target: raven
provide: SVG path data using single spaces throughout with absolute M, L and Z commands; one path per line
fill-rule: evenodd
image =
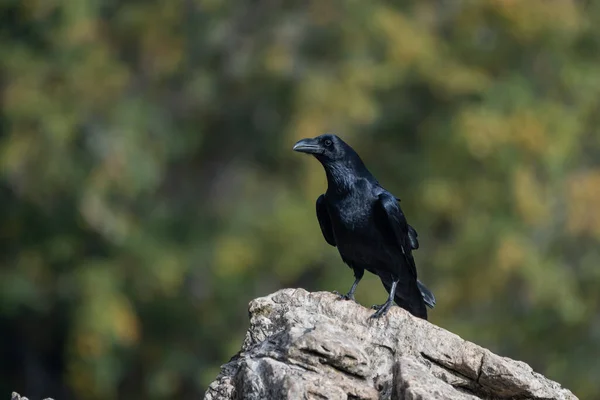
M 343 295 L 336 292 L 343 299 L 354 300 L 354 293 L 366 270 L 378 276 L 389 294 L 388 300 L 384 304 L 371 307 L 377 310 L 370 318 L 378 318 L 385 315 L 394 302 L 417 317 L 427 319 L 426 305 L 432 308 L 435 304 L 435 297 L 417 278 L 417 273 L 412 251 L 419 248 L 416 230 L 408 224 L 399 204 L 399 199 L 383 188 L 366 167 L 356 152 L 338 136 L 331 134 L 325 134 L 312 139 L 302 139 L 294 145 L 293 150 L 313 155 L 324 167 L 328 184 L 327 191 L 318 197 L 316 204 L 317 217 L 323 235 L 328 244 L 337 247 L 343 261 L 354 271 L 355 281 L 347 294 Z

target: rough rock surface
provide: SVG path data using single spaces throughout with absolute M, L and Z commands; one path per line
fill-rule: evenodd
M 11 396 L 11 400 L 30 400 L 26 397 L 20 396 L 18 393 L 14 392 L 12 392 Z M 46 398 L 43 400 L 54 400 L 51 398 Z
M 220 374 L 207 390 L 205 400 L 246 399 L 250 400 L 277 399 L 465 399 L 577 399 L 569 390 L 535 372 L 525 363 L 499 356 L 456 335 L 423 320 L 415 318 L 403 309 L 394 306 L 381 320 L 369 320 L 372 311 L 353 302 L 338 300 L 336 296 L 327 292 L 310 293 L 302 289 L 284 289 L 265 297 L 253 300 L 249 306 L 250 324 L 241 351 L 223 366 Z

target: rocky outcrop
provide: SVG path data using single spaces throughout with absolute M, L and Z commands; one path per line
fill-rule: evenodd
M 26 397 L 20 396 L 18 393 L 14 392 L 12 392 L 11 396 L 11 400 L 30 400 Z M 43 400 L 54 400 L 51 398 L 46 398 Z
M 436 399 L 577 399 L 569 390 L 533 371 L 527 364 L 497 355 L 428 322 L 414 317 L 400 307 L 393 307 L 386 316 L 378 320 L 369 320 L 372 311 L 350 301 L 341 301 L 333 294 L 326 292 L 310 293 L 302 289 L 284 289 L 265 297 L 253 300 L 249 306 L 250 324 L 241 351 L 222 367 L 221 373 L 208 389 L 205 400 L 249 399 Z

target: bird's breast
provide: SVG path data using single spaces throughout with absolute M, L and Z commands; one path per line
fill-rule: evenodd
M 348 232 L 357 232 L 357 233 L 363 229 L 368 228 L 371 221 L 372 210 L 368 203 L 360 205 L 355 204 L 352 202 L 340 202 L 340 204 L 336 204 L 329 212 L 333 223 L 334 231 L 337 229 L 339 233 Z
M 374 218 L 375 212 L 376 200 L 366 195 L 356 194 L 332 202 L 328 208 L 337 247 L 344 259 L 359 265 L 376 265 L 388 263 L 393 257 L 387 244 L 388 241 L 379 230 Z
M 354 253 L 357 257 L 362 253 L 370 253 L 381 244 L 381 239 L 379 234 L 372 219 L 372 211 L 367 202 L 360 207 L 349 205 L 342 205 L 330 211 L 330 217 L 332 220 L 332 225 L 338 249 L 342 252 L 349 255 Z

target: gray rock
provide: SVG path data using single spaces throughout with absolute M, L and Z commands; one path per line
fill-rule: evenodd
M 24 397 L 20 396 L 17 392 L 12 392 L 11 396 L 11 400 L 30 400 L 26 397 Z M 54 400 L 51 398 L 46 398 L 43 400 Z
M 394 385 L 392 398 L 410 400 L 433 399 L 476 400 L 480 398 L 474 395 L 462 392 L 450 384 L 438 378 L 424 365 L 413 358 L 409 357 L 401 357 L 395 365 L 393 379 Z
M 456 399 L 461 400 L 484 399 L 577 399 L 569 390 L 533 371 L 527 364 L 497 355 L 428 322 L 414 317 L 400 307 L 393 307 L 385 318 L 369 321 L 372 311 L 350 301 L 337 300 L 337 296 L 327 292 L 310 293 L 302 289 L 284 289 L 265 297 L 253 300 L 249 305 L 250 323 L 241 351 L 223 366 L 220 374 L 207 390 L 204 400 L 281 399 Z

